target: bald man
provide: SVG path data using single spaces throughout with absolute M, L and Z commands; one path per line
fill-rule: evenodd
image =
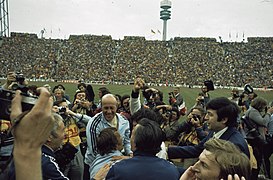
M 122 137 L 125 155 L 128 155 L 132 153 L 131 148 L 129 135 L 130 135 L 129 121 L 124 117 L 117 113 L 116 114 L 117 108 L 117 102 L 115 96 L 111 94 L 107 94 L 102 97 L 102 112 L 101 112 L 97 114 L 89 120 L 86 128 L 87 144 L 88 145 L 87 150 L 85 156 L 85 163 L 89 165 L 90 165 L 95 158 L 97 154 L 96 139 L 102 130 L 109 127 L 114 127 L 118 129 L 118 131 Z

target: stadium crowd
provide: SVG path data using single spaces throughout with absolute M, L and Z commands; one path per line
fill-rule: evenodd
M 257 96 L 252 86 L 272 86 L 272 80 L 272 38 L 248 38 L 248 43 L 219 43 L 213 38 L 175 38 L 167 42 L 157 41 L 147 41 L 141 37 L 126 37 L 122 40 L 114 40 L 109 36 L 72 36 L 67 40 L 38 39 L 35 34 L 12 33 L 11 38 L 5 38 L 0 51 L 2 73 L 6 80 L 0 90 L 1 139 L 0 148 L 0 179 L 66 179 L 79 180 L 93 179 L 97 180 L 106 179 L 215 179 L 242 180 L 246 179 L 271 178 L 270 169 L 270 158 L 272 154 L 273 134 L 273 102 Z M 94 93 L 92 85 L 81 82 L 71 101 L 65 92 L 65 87 L 61 84 L 51 88 L 47 83 L 42 87 L 24 87 L 26 79 L 17 76 L 15 71 L 21 71 L 26 77 L 34 79 L 49 79 L 66 80 L 83 79 L 91 81 L 132 82 L 132 91 L 125 95 L 111 94 L 111 89 L 99 87 L 99 103 L 94 103 Z M 201 90 L 196 99 L 196 104 L 188 110 L 185 106 L 185 102 L 178 86 L 173 87 L 173 91 L 168 94 L 169 103 L 163 102 L 163 93 L 158 89 L 147 86 L 150 82 L 193 85 L 202 85 Z M 233 88 L 231 98 L 222 97 L 210 98 L 209 92 L 214 90 L 214 85 L 231 86 L 242 86 L 247 83 L 252 84 L 244 87 L 244 91 L 240 94 Z M 23 92 L 16 91 L 12 102 L 10 96 L 16 88 Z M 30 166 L 23 166 L 26 161 Z M 20 101 L 24 101 L 23 107 Z
M 82 79 L 86 81 L 132 82 L 136 76 L 144 78 L 146 82 L 188 85 L 198 85 L 205 79 L 210 79 L 214 81 L 216 85 L 223 86 L 232 86 L 241 87 L 245 84 L 249 83 L 255 87 L 265 87 L 272 86 L 273 44 L 273 38 L 263 38 L 255 37 L 247 38 L 247 42 L 218 42 L 213 38 L 175 38 L 168 41 L 149 41 L 142 37 L 125 36 L 123 40 L 115 40 L 108 36 L 82 35 L 72 35 L 67 39 L 39 39 L 36 34 L 18 33 L 11 33 L 11 37 L 4 37 L 2 46 L 0 49 L 0 68 L 3 69 L 2 74 L 2 78 L 10 70 L 23 71 L 27 78 L 36 79 L 45 79 L 68 80 Z

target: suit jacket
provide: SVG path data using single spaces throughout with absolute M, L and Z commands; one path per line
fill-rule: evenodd
M 130 179 L 131 180 L 138 180 L 142 179 L 149 180 L 178 180 L 180 176 L 180 175 L 176 167 L 168 161 L 161 158 L 159 158 L 154 155 L 144 152 L 135 151 L 133 157 L 128 159 L 123 160 L 119 162 L 118 162 L 111 167 L 106 177 L 106 180 L 113 179 L 126 180 Z
M 198 145 L 192 146 L 181 146 L 169 147 L 168 150 L 168 156 L 170 159 L 183 158 L 197 158 L 201 153 L 204 149 L 204 143 L 213 137 L 213 131 L 211 131 L 206 138 L 203 139 Z M 229 141 L 233 143 L 239 147 L 241 151 L 247 155 L 249 158 L 250 156 L 250 155 L 247 143 L 246 141 L 240 132 L 236 129 L 232 127 L 229 127 L 220 138 L 221 139 Z

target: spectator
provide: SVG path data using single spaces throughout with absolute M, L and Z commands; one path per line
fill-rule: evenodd
M 270 162 L 270 156 L 271 156 L 273 152 L 273 147 L 272 149 L 273 143 L 273 115 L 272 113 L 271 118 L 268 124 L 267 128 L 268 130 L 266 136 L 267 143 L 264 148 L 264 158 L 266 170 L 267 174 L 269 179 L 272 178 L 272 175 L 270 175 L 271 171 L 269 170 L 271 169 Z M 270 107 L 273 107 L 273 100 L 270 105 Z
M 237 122 L 237 118 L 239 115 L 239 110 L 238 106 L 234 103 L 225 98 L 219 97 L 221 98 L 216 98 L 210 101 L 207 105 L 207 113 L 204 119 L 207 121 L 208 127 L 210 131 L 207 137 L 202 140 L 198 145 L 192 146 L 182 146 L 184 147 L 179 146 L 169 147 L 168 150 L 168 155 L 170 159 L 177 158 L 194 158 L 198 157 L 204 148 L 204 143 L 211 138 L 217 138 L 230 141 L 240 148 L 241 151 L 245 153 L 248 157 L 250 156 L 247 144 L 244 138 L 236 128 Z
M 81 145 L 80 131 L 78 125 L 77 127 L 78 120 L 79 122 L 78 118 L 74 117 L 76 114 L 69 110 L 68 105 L 65 99 L 62 99 L 64 100 L 54 102 L 54 105 L 60 107 L 58 108 L 57 109 L 57 113 L 61 114 L 63 116 L 65 124 L 65 133 L 66 135 L 64 141 L 63 139 L 63 143 L 67 143 L 68 142 L 78 150 L 75 155 L 71 162 L 67 164 L 60 164 L 64 173 L 69 179 L 74 180 L 78 180 L 76 179 L 82 180 L 83 176 L 84 168 L 83 159 L 83 155 L 81 154 L 80 143 Z M 77 114 L 78 116 L 82 116 L 82 114 Z M 62 108 L 62 110 L 59 109 Z
M 198 145 L 208 134 L 208 128 L 207 123 L 204 119 L 206 114 L 206 112 L 203 108 L 199 106 L 194 106 L 190 111 L 187 117 L 187 120 L 179 126 L 175 136 L 180 137 L 176 139 L 176 141 L 177 145 L 182 146 L 194 145 Z
M 62 101 L 64 98 L 68 105 L 72 104 L 65 98 L 64 93 L 64 91 L 62 89 L 56 88 L 53 90 L 54 100 L 55 101 Z
M 265 129 L 268 125 L 271 119 L 271 115 L 273 112 L 273 107 L 272 107 L 267 110 L 267 102 L 265 99 L 257 97 L 252 102 L 251 100 L 251 105 L 249 109 L 246 111 L 245 116 L 246 119 L 255 125 L 255 129 L 259 129 L 258 130 L 262 137 L 264 142 L 266 140 L 265 137 Z M 260 169 L 260 167 L 262 163 L 263 156 L 264 144 L 260 142 L 258 142 L 254 139 L 252 139 L 247 136 L 247 139 L 249 143 L 252 147 L 253 149 L 253 153 L 257 161 L 257 170 L 253 170 L 252 175 L 252 179 L 257 179 Z M 249 134 L 248 132 L 252 129 L 247 129 L 250 127 L 245 126 L 245 130 L 247 135 Z
M 53 89 L 53 92 L 55 92 L 55 89 L 59 89 L 63 90 L 64 94 L 63 96 L 66 100 L 70 101 L 69 95 L 65 94 L 65 87 L 61 84 L 56 85 Z
M 118 133 L 116 128 L 110 127 L 111 128 L 106 128 L 102 130 L 97 138 L 97 145 L 98 153 L 95 159 L 92 163 L 89 170 L 90 174 L 90 178 L 93 178 L 100 168 L 104 166 L 106 164 L 110 162 L 112 163 L 116 161 L 111 158 L 119 156 L 123 156 L 124 155 L 120 152 L 123 148 L 122 144 L 122 140 L 120 134 Z
M 17 90 L 17 92 L 12 104 L 12 108 L 11 119 L 14 121 L 15 118 L 19 118 L 20 123 L 14 126 L 13 134 L 15 138 L 13 156 L 14 154 L 14 167 L 12 164 L 9 174 L 9 179 L 19 179 L 42 179 L 42 175 L 44 179 L 68 179 L 61 173 L 57 164 L 55 161 L 54 154 L 53 152 L 60 148 L 64 137 L 64 125 L 61 116 L 55 114 L 51 114 L 52 100 L 50 100 L 50 95 L 48 91 L 44 88 L 39 89 L 40 95 L 39 99 L 35 105 L 29 113 L 23 113 L 19 106 L 22 98 Z M 34 133 L 36 134 L 35 138 L 32 138 Z M 39 111 L 42 107 L 43 111 Z M 39 118 L 35 118 L 38 114 Z
M 163 118 L 162 117 L 163 121 L 161 124 L 161 127 L 166 136 L 166 137 L 165 141 L 174 142 L 176 139 L 175 134 L 176 134 L 178 130 L 179 124 L 178 119 L 179 121 L 180 114 L 177 108 L 170 105 L 158 105 L 160 106 L 156 106 L 156 111 L 157 109 L 159 113 Z
M 129 103 L 130 99 L 130 96 L 128 95 L 123 95 L 121 98 L 121 105 L 120 114 L 124 116 L 130 121 L 131 114 L 130 109 Z
M 250 162 L 247 156 L 240 151 L 234 144 L 229 141 L 227 141 L 215 138 L 209 140 L 204 144 L 204 148 L 205 148 L 199 157 L 199 161 L 194 164 L 193 166 L 189 167 L 181 177 L 180 180 L 203 179 L 227 179 L 229 175 L 236 175 L 240 177 L 244 177 L 246 179 L 250 179 Z

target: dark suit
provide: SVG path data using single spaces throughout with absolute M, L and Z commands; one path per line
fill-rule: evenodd
M 163 159 L 159 158 L 154 155 L 147 153 L 136 151 L 135 151 L 133 157 L 128 159 L 123 160 L 113 165 L 110 169 L 106 177 L 106 180 L 112 180 L 116 179 L 123 180 L 138 180 L 142 179 L 149 180 L 178 180 L 180 176 L 180 175 L 177 169 L 174 165 L 167 161 Z
M 169 147 L 168 150 L 168 156 L 170 159 L 183 158 L 197 158 L 201 153 L 204 149 L 204 143 L 208 140 L 213 137 L 213 132 L 211 131 L 206 138 L 203 139 L 198 145 L 192 146 L 181 146 Z M 246 141 L 240 132 L 236 129 L 232 127 L 229 127 L 220 138 L 221 139 L 229 141 L 233 143 L 239 147 L 241 151 L 247 155 L 249 158 L 250 156 L 250 155 L 247 143 Z

